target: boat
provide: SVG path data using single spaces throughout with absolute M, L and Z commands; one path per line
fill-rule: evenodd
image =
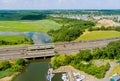
M 53 68 L 49 68 L 48 71 L 47 80 L 50 81 L 51 81 L 53 70 Z
M 51 77 L 49 73 L 47 76 L 47 80 L 50 81 L 51 81 Z
M 66 74 L 62 74 L 62 80 L 65 81 L 69 81 L 67 75 Z

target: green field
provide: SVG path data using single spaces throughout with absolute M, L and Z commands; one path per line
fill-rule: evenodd
M 9 76 L 14 72 L 6 71 L 0 71 L 0 79 L 7 76 Z
M 85 40 L 93 40 L 98 39 L 109 38 L 116 37 L 120 36 L 120 32 L 114 31 L 91 31 L 93 32 L 88 32 L 82 35 L 74 41 Z
M 13 36 L 1 36 L 0 34 L 0 40 L 8 41 L 11 42 L 15 42 L 19 40 L 24 40 L 25 36 L 21 36 L 17 35 Z M 26 38 L 27 38 L 27 37 L 26 36 Z
M 15 35 L 17 36 L 0 36 L 0 46 L 9 45 L 20 45 L 23 44 L 21 45 L 33 44 L 33 43 L 32 39 L 29 38 L 25 36 Z
M 36 32 L 46 32 L 50 30 L 50 29 L 54 29 L 55 30 L 60 28 L 61 26 L 61 25 L 51 20 L 37 20 L 33 21 L 0 21 L 0 31 L 17 31 L 21 32 L 25 31 Z

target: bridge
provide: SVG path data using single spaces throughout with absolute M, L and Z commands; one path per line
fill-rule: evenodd
M 8 47 L 0 48 L 0 60 L 7 60 L 19 58 L 33 58 L 42 57 L 46 58 L 44 57 L 54 56 L 56 54 L 67 54 L 76 53 L 83 49 L 91 49 L 97 47 L 101 47 L 106 46 L 109 42 L 113 41 L 120 40 L 120 37 L 116 37 L 114 38 L 101 39 L 95 40 L 84 41 L 74 42 L 68 42 L 54 43 L 44 44 L 36 45 L 20 46 L 12 46 Z

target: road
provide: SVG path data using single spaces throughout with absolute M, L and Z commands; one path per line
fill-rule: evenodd
M 20 58 L 32 58 L 41 57 L 54 56 L 56 53 L 61 54 L 67 54 L 76 53 L 80 51 L 80 50 L 87 49 L 92 49 L 96 47 L 101 47 L 106 46 L 109 42 L 113 41 L 120 40 L 120 37 L 117 37 L 115 38 L 102 39 L 96 40 L 87 41 L 73 42 L 69 42 L 57 43 L 53 43 L 45 44 L 37 45 L 21 46 L 17 46 L 13 47 L 12 45 L 12 47 L 0 48 L 0 60 L 6 60 Z

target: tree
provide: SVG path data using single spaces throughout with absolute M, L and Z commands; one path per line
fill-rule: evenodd
M 91 54 L 91 51 L 89 50 L 81 50 L 80 53 L 77 54 L 78 58 L 82 60 L 89 61 L 93 58 Z
M 22 58 L 16 60 L 16 64 L 17 64 L 21 66 L 24 66 L 29 62 L 24 59 L 20 59 Z

